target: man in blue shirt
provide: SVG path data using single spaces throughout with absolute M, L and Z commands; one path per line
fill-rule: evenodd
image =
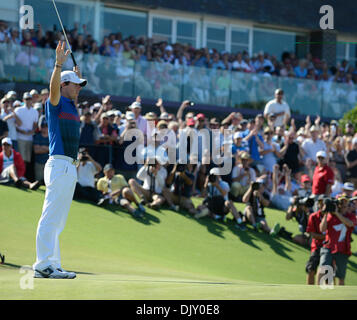
M 79 145 L 80 131 L 80 121 L 76 103 L 80 90 L 86 85 L 87 81 L 80 78 L 79 68 L 75 66 L 74 71 L 61 71 L 70 51 L 65 51 L 65 42 L 59 41 L 56 51 L 56 61 L 50 82 L 50 93 L 45 105 L 45 111 L 49 135 L 49 158 L 45 165 L 44 176 L 46 191 L 42 214 L 38 224 L 36 240 L 36 261 L 33 266 L 35 278 L 73 279 L 77 275 L 73 272 L 67 272 L 61 268 L 59 237 L 65 225 L 72 200 L 77 180 L 77 172 L 76 167 L 78 163 L 77 157 Z
M 46 163 L 48 159 L 49 147 L 48 126 L 44 115 L 40 116 L 39 124 L 40 132 L 35 135 L 33 141 L 33 145 L 35 157 L 35 178 L 43 184 L 45 163 Z

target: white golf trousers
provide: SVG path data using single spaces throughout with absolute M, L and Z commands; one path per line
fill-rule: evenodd
M 41 217 L 38 224 L 36 239 L 36 250 L 37 254 L 36 261 L 32 268 L 39 270 L 43 269 L 50 265 L 61 268 L 60 254 L 59 237 L 65 225 L 72 200 L 77 180 L 77 173 L 76 166 L 67 160 L 63 159 L 54 158 L 50 156 L 45 166 L 44 173 L 44 180 L 46 188 L 45 198 Z

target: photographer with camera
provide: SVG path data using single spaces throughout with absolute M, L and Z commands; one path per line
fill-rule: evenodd
M 175 164 L 172 170 L 166 180 L 166 185 L 171 186 L 171 190 L 167 188 L 163 188 L 163 194 L 168 204 L 172 210 L 177 211 L 181 208 L 188 211 L 190 214 L 195 215 L 197 212 L 191 199 L 192 190 L 192 186 L 194 182 L 193 168 L 193 164 Z
M 204 186 L 204 194 L 207 195 L 202 204 L 197 208 L 198 212 L 195 216 L 195 218 L 200 218 L 205 216 L 210 215 L 216 220 L 221 219 L 225 220 L 225 216 L 230 212 L 231 212 L 237 223 L 237 227 L 243 231 L 246 229 L 242 219 L 241 214 L 237 210 L 234 205 L 232 201 L 228 199 L 228 194 L 230 189 L 229 184 L 221 179 L 220 174 L 219 168 L 212 168 L 209 173 L 206 179 Z
M 307 247 L 309 243 L 309 236 L 306 232 L 309 215 L 314 204 L 313 198 L 306 197 L 302 198 L 295 196 L 293 199 L 292 203 L 289 207 L 286 214 L 286 220 L 290 220 L 294 218 L 298 222 L 299 226 L 299 230 L 302 234 L 295 235 L 292 240 L 299 245 Z
M 101 172 L 102 168 L 100 164 L 93 159 L 85 148 L 81 148 L 78 155 L 79 165 L 77 168 L 78 182 L 77 180 L 74 196 L 75 199 L 81 199 L 88 200 L 96 204 L 100 201 L 101 197 L 101 193 L 95 188 L 95 175 Z
M 113 203 L 121 206 L 128 210 L 135 217 L 142 218 L 145 212 L 145 208 L 137 201 L 134 194 L 123 175 L 119 174 L 115 174 L 115 170 L 112 164 L 105 164 L 103 171 L 105 176 L 97 181 L 97 189 L 102 192 L 103 197 L 100 201 L 100 204 L 104 204 L 109 202 L 109 205 Z M 134 202 L 139 209 L 134 209 L 134 207 L 130 204 Z
M 167 172 L 165 168 L 160 165 L 160 160 L 157 156 L 154 158 L 148 157 L 144 165 L 140 169 L 137 174 L 137 179 L 143 181 L 142 187 L 136 180 L 132 179 L 129 180 L 129 184 L 134 192 L 139 196 L 141 200 L 140 204 L 144 205 L 145 203 L 150 208 L 157 210 L 164 204 L 165 200 L 164 196 L 162 194 L 163 188 L 165 187 L 165 183 L 167 176 Z
M 264 192 L 265 187 L 263 180 L 258 179 L 256 182 L 252 182 L 249 188 L 244 195 L 242 200 L 246 205 L 244 212 L 245 219 L 248 220 L 256 231 L 260 229 L 274 236 L 277 234 L 280 228 L 279 224 L 276 224 L 271 230 L 265 218 L 264 207 L 267 207 L 270 203 L 269 199 L 269 195 Z
M 328 198 L 324 199 L 324 205 L 322 209 L 323 218 L 320 224 L 320 228 L 321 232 L 326 233 L 325 241 L 323 242 L 323 246 L 320 251 L 320 268 L 323 266 L 333 266 L 333 261 L 335 261 L 336 266 L 335 275 L 339 280 L 339 285 L 345 285 L 344 281 L 346 273 L 347 263 L 348 259 L 351 254 L 351 242 L 352 238 L 351 235 L 357 223 L 356 216 L 350 209 L 349 205 L 349 198 L 343 196 L 335 200 Z M 320 284 L 321 277 L 324 275 L 319 268 L 318 277 L 318 283 Z
M 317 271 L 319 265 L 320 259 L 320 249 L 322 248 L 323 242 L 325 238 L 325 234 L 322 233 L 320 229 L 320 225 L 323 216 L 322 211 L 324 195 L 319 195 L 317 201 L 318 211 L 315 212 L 309 215 L 306 231 L 309 235 L 311 240 L 310 247 L 311 245 L 311 253 L 309 259 L 306 264 L 307 282 L 308 285 L 315 285 L 315 275 Z

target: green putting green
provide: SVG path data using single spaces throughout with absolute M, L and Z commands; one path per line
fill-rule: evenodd
M 77 272 L 77 279 L 71 280 L 34 279 L 33 289 L 20 289 L 32 284 L 31 272 L 21 267 L 32 265 L 35 259 L 35 236 L 44 198 L 44 187 L 35 192 L 0 186 L 0 217 L 1 221 L 0 252 L 6 256 L 5 264 L 0 265 L 0 299 L 355 299 L 357 295 L 357 257 L 353 255 L 349 260 L 345 287 L 335 287 L 331 290 L 306 285 L 305 264 L 309 256 L 308 250 L 284 239 L 271 237 L 261 231 L 256 233 L 250 227 L 244 232 L 236 229 L 230 215 L 226 223 L 214 221 L 209 218 L 195 219 L 185 213 L 178 213 L 168 210 L 155 211 L 148 209 L 144 220 L 136 220 L 127 212 L 113 208 L 100 208 L 85 202 L 73 201 L 66 226 L 61 236 L 61 250 L 63 269 Z M 267 221 L 271 227 L 277 222 L 293 233 L 298 233 L 297 222 L 285 220 L 285 212 L 267 209 Z M 352 244 L 352 251 L 357 252 L 357 245 L 355 240 Z M 236 203 L 237 208 L 242 210 L 244 205 Z M 203 199 L 194 199 L 195 204 L 199 204 Z

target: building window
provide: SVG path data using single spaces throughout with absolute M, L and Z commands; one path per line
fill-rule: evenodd
M 219 52 L 226 50 L 226 27 L 224 26 L 218 26 L 208 25 L 206 28 L 206 47 L 209 49 L 215 49 Z
M 131 11 L 127 10 L 123 10 L 108 8 L 104 8 L 102 12 L 101 19 L 101 23 L 102 37 L 110 34 L 111 33 L 116 33 L 120 32 L 124 39 L 132 35 L 136 37 L 147 36 L 147 14 L 140 12 Z
M 273 30 L 253 29 L 253 53 L 258 53 L 262 51 L 275 56 L 280 61 L 284 52 L 295 52 L 296 46 L 296 34 L 288 32 L 281 32 Z
M 357 45 L 355 44 L 350 43 L 349 46 L 349 65 L 353 67 L 356 67 L 357 65 Z
M 197 25 L 195 22 L 177 21 L 177 25 L 176 29 L 177 31 L 176 38 L 176 42 L 184 44 L 189 44 L 194 47 L 196 46 L 196 33 Z
M 244 28 L 232 27 L 231 32 L 231 47 L 230 52 L 233 53 L 241 52 L 245 51 L 249 52 L 249 29 Z
M 152 38 L 156 41 L 167 41 L 168 43 L 172 43 L 173 24 L 171 19 L 167 19 L 163 18 L 153 17 L 152 22 Z
M 73 4 L 56 0 L 56 6 L 61 17 L 62 22 L 65 28 L 69 30 L 73 29 L 76 22 L 78 25 L 80 34 L 83 31 L 82 26 L 86 25 L 88 33 L 93 34 L 94 32 L 94 4 L 90 3 L 86 4 Z M 31 5 L 34 10 L 35 25 L 40 23 L 44 31 L 45 30 L 53 30 L 54 26 L 55 26 L 57 30 L 62 30 L 54 8 L 51 1 L 37 0 L 25 0 L 24 3 L 26 5 Z

